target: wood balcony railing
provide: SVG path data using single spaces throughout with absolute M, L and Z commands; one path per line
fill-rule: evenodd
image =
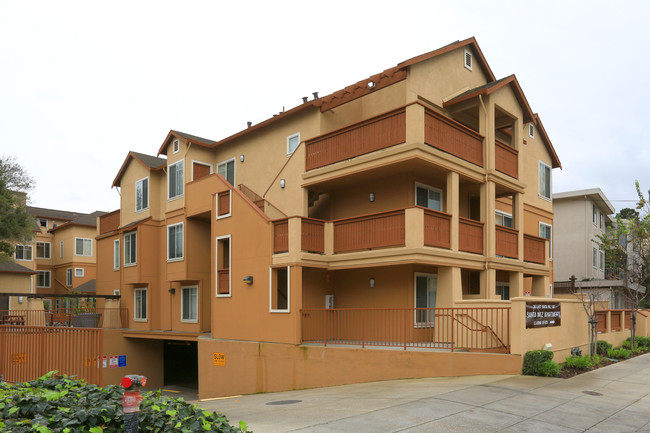
M 29 326 L 66 327 L 95 328 L 102 328 L 109 329 L 129 327 L 129 316 L 127 308 L 104 308 L 85 307 L 81 308 L 65 308 L 49 310 L 0 310 L 0 325 Z
M 288 218 L 273 221 L 273 253 L 279 253 L 286 252 L 289 250 L 288 231 Z
M 495 140 L 495 169 L 498 171 L 516 179 L 518 179 L 518 150 L 499 140 Z
M 495 251 L 496 255 L 511 258 L 518 258 L 518 230 L 498 225 L 495 228 L 496 233 L 495 238 Z
M 524 234 L 524 261 L 528 262 L 541 264 L 545 264 L 546 254 L 546 239 L 536 236 Z
M 484 238 L 483 231 L 484 223 L 467 218 L 459 217 L 459 250 L 461 251 L 479 254 L 483 254 L 483 240 Z
M 229 190 L 218 193 L 217 202 L 218 216 L 222 216 L 230 214 L 230 207 L 231 201 L 230 197 L 232 192 Z
M 392 146 L 406 142 L 406 108 L 401 109 L 328 133 L 305 142 L 306 154 L 306 170 L 311 170 Z
M 324 229 L 325 221 L 307 218 L 301 218 L 301 249 L 304 251 L 323 254 L 325 250 Z
M 424 245 L 443 248 L 451 248 L 451 229 L 451 215 L 441 212 L 429 209 L 424 209 Z
M 334 253 L 359 250 L 397 246 L 403 246 L 405 243 L 405 209 L 392 211 L 363 216 L 337 220 L 333 222 L 334 230 Z
M 104 234 L 118 229 L 120 225 L 120 211 L 119 209 L 103 215 L 99 217 L 99 233 Z
M 218 277 L 218 291 L 217 289 L 218 294 L 230 294 L 230 269 L 221 269 L 217 271 Z
M 483 168 L 483 141 L 484 137 L 469 128 L 454 120 L 428 109 L 425 112 L 425 143 Z

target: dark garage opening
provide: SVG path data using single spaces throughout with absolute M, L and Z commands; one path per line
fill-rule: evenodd
M 182 341 L 166 340 L 164 344 L 164 386 L 168 386 L 172 385 L 195 389 L 198 389 L 198 361 L 197 342 L 193 341 Z

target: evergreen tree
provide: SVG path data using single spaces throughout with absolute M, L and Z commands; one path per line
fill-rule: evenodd
M 34 182 L 27 172 L 16 161 L 14 157 L 0 156 L 0 261 L 8 260 L 14 253 L 13 243 L 31 240 L 33 236 L 34 220 L 27 212 L 24 201 L 19 193 L 25 193 L 33 188 Z

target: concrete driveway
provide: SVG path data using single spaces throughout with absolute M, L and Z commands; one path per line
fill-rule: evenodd
M 650 432 L 650 354 L 641 356 L 568 379 L 545 378 L 525 376 L 474 376 L 464 377 L 397 380 L 296 391 L 250 395 L 198 402 L 199 407 L 224 413 L 233 424 L 243 419 L 254 433 L 287 432 L 501 432 Z

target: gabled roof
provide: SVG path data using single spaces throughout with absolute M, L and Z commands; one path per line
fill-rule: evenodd
M 151 171 L 158 171 L 163 169 L 166 165 L 167 161 L 166 159 L 144 154 L 138 152 L 130 151 L 126 158 L 117 175 L 112 185 L 112 187 L 118 186 L 122 176 L 131 160 L 136 160 Z
M 178 138 L 186 142 L 190 142 L 197 145 L 210 148 L 215 146 L 218 142 L 204 138 L 181 132 L 180 131 L 170 130 L 166 138 L 158 151 L 158 155 L 167 154 L 167 148 L 171 141 Z
M 62 224 L 47 231 L 52 232 L 71 226 L 79 226 L 96 227 L 97 225 L 96 218 L 105 214 L 107 212 L 99 211 L 95 211 L 89 214 L 83 214 L 79 216 L 73 220 Z
M 538 114 L 534 113 L 533 117 L 537 132 L 541 135 L 542 140 L 546 147 L 551 157 L 552 161 L 552 168 L 562 168 L 561 163 L 547 134 L 540 118 Z
M 37 272 L 19 264 L 12 261 L 2 261 L 0 264 L 0 273 L 10 273 L 31 274 L 36 274 Z
M 73 290 L 76 291 L 87 293 L 96 293 L 96 279 L 92 279 L 80 285 L 76 288 Z
M 27 212 L 32 216 L 36 218 L 41 217 L 41 218 L 61 220 L 66 221 L 70 221 L 76 218 L 80 215 L 84 215 L 85 214 L 74 212 L 51 209 L 28 206 L 26 206 Z

